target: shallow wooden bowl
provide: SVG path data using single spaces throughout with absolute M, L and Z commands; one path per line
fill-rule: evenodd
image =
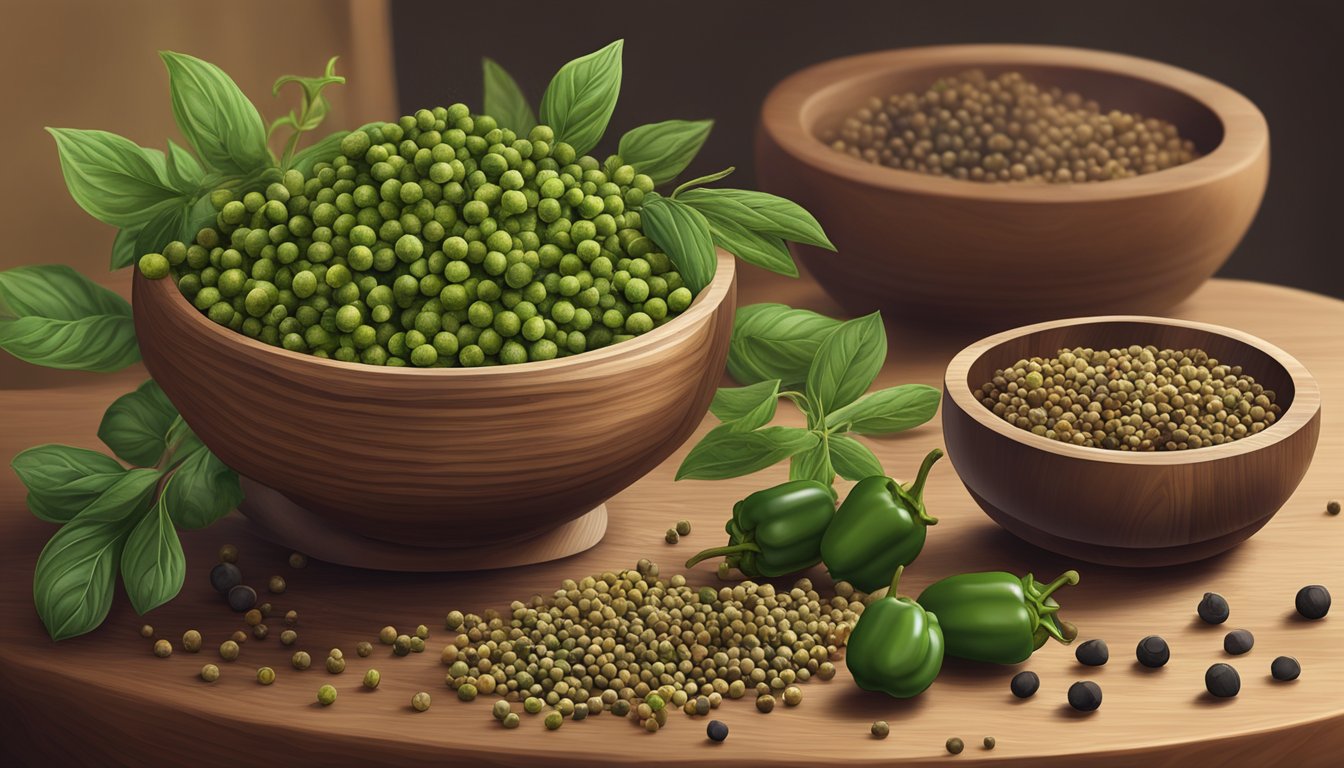
M 1256 106 L 1234 90 L 1186 70 L 1135 57 L 1084 49 L 1023 45 L 961 45 L 891 50 L 828 61 L 794 74 L 776 86 L 764 102 L 757 139 L 757 174 L 761 188 L 800 202 L 821 221 L 839 253 L 791 245 L 815 280 L 853 315 L 877 310 L 911 319 L 999 328 L 1033 321 L 1090 314 L 1162 312 L 1188 296 L 1223 264 L 1247 229 L 1261 202 L 1268 174 L 1269 129 Z M 1014 69 L 1034 81 L 1078 92 L 1103 106 L 1172 121 L 1203 155 L 1183 166 L 1129 179 L 1079 184 L 1022 184 L 961 181 L 873 165 L 830 149 L 818 137 L 873 96 L 925 89 L 938 77 L 976 67 L 992 75 Z
M 318 358 L 270 346 L 215 324 L 193 308 L 169 280 L 151 281 L 137 275 L 132 289 L 135 324 L 145 365 L 196 434 L 223 461 L 249 479 L 281 493 L 348 540 L 367 539 L 422 548 L 494 547 L 552 531 L 597 507 L 668 457 L 699 425 L 722 375 L 736 302 L 735 260 L 720 250 L 716 277 L 685 313 L 654 331 L 617 345 L 556 360 L 498 367 L 427 369 L 375 367 Z
M 942 416 L 947 452 L 963 483 L 987 514 L 1007 530 L 1038 546 L 1080 559 L 1109 565 L 1154 566 L 1191 562 L 1228 550 L 1263 527 L 1294 491 L 1310 464 L 1320 429 L 1320 390 L 1314 378 L 1296 359 L 1266 341 L 1232 329 L 1209 324 L 1139 316 L 1109 316 L 1054 321 L 1006 331 L 975 343 L 955 355 L 946 372 Z M 1007 424 L 976 398 L 974 391 L 1020 359 L 1052 355 L 1067 347 L 1117 348 L 1136 344 L 1175 348 L 1199 347 L 1224 364 L 1235 365 L 1274 393 L 1283 411 L 1279 419 L 1261 432 L 1233 442 L 1181 451 L 1125 452 L 1065 444 Z

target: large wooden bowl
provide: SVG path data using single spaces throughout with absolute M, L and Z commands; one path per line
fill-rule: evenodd
M 375 367 L 318 358 L 273 347 L 214 324 L 191 306 L 170 281 L 136 278 L 132 289 L 135 324 L 145 365 L 196 434 L 224 462 L 249 479 L 278 492 L 349 540 L 453 550 L 504 545 L 555 530 L 595 508 L 668 457 L 699 425 L 722 375 L 736 302 L 735 260 L 720 250 L 716 277 L 683 315 L 649 333 L 610 347 L 549 361 L 497 367 L 429 369 Z
M 1154 566 L 1190 562 L 1230 549 L 1263 527 L 1291 495 L 1310 464 L 1320 429 L 1320 387 L 1298 360 L 1268 342 L 1242 332 L 1210 324 L 1137 316 L 1110 316 L 1048 322 L 1004 332 L 975 343 L 955 355 L 946 372 L 942 416 L 947 452 L 966 488 L 990 517 L 1015 535 L 1044 548 L 1087 561 L 1124 566 Z M 1230 443 L 1181 451 L 1125 452 L 1062 443 L 1007 424 L 976 398 L 973 392 L 993 377 L 996 371 L 1024 358 L 1055 355 L 1060 349 L 1077 347 L 1116 348 L 1135 344 L 1175 348 L 1201 348 L 1226 365 L 1241 365 L 1246 373 L 1275 393 L 1283 412 L 1276 422 L 1259 433 Z
M 1262 198 L 1268 174 L 1268 131 L 1264 117 L 1249 100 L 1226 86 L 1185 70 L 1130 56 L 1072 48 L 1020 45 L 962 45 L 891 50 L 828 61 L 794 74 L 776 86 L 764 102 L 757 139 L 757 174 L 761 188 L 800 202 L 820 220 L 839 252 L 790 245 L 821 286 L 854 315 L 877 310 L 911 319 L 999 328 L 1045 319 L 1105 313 L 1158 313 L 1183 300 L 1222 265 L 1249 227 Z M 1076 91 L 1112 108 L 1170 120 L 1203 154 L 1193 162 L 1149 175 L 1104 182 L 1069 184 L 986 183 L 956 180 L 873 165 L 833 150 L 817 137 L 872 96 L 925 89 L 938 77 L 974 67 L 992 74 L 1015 69 L 1034 81 Z

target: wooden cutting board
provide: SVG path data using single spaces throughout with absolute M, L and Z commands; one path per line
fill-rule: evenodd
M 913 595 L 936 578 L 963 571 L 1001 569 L 1050 576 L 1076 566 L 1083 581 L 1060 594 L 1064 615 L 1080 627 L 1081 639 L 1104 638 L 1113 657 L 1102 669 L 1078 666 L 1070 649 L 1052 643 L 1019 668 L 948 662 L 933 688 L 914 700 L 898 701 L 857 690 L 842 666 L 834 681 L 805 683 L 803 705 L 760 715 L 749 700 L 727 701 L 712 715 L 732 728 L 727 742 L 715 745 L 705 739 L 705 720 L 676 713 L 656 736 L 608 713 L 549 732 L 527 714 L 519 730 L 504 730 L 491 718 L 489 697 L 462 704 L 444 684 L 438 650 L 452 638 L 441 622 L 449 609 L 479 612 L 558 587 L 559 581 L 654 559 L 668 576 L 693 552 L 723 540 L 721 527 L 735 499 L 787 477 L 784 464 L 747 478 L 720 482 L 672 481 L 686 448 L 607 503 L 611 520 L 604 541 L 585 553 L 555 562 L 515 569 L 440 575 L 392 574 L 313 563 L 301 571 L 287 567 L 288 551 L 257 538 L 237 515 L 184 537 L 189 577 L 178 599 L 141 619 L 120 594 L 103 628 L 57 645 L 48 639 L 32 607 L 31 578 L 35 559 L 53 527 L 28 515 L 15 475 L 0 470 L 0 750 L 25 765 L 235 765 L 261 759 L 289 764 L 457 764 L 713 765 L 940 764 L 988 762 L 1037 766 L 1327 765 L 1344 750 L 1344 606 L 1318 623 L 1296 619 L 1292 601 L 1299 586 L 1320 582 L 1344 600 L 1344 516 L 1326 516 L 1325 501 L 1344 495 L 1344 302 L 1279 287 L 1218 279 L 1171 313 L 1175 316 L 1230 325 L 1265 338 L 1297 356 L 1322 384 L 1325 420 L 1315 462 L 1294 497 L 1262 531 L 1231 553 L 1184 567 L 1138 571 L 1079 564 L 1021 543 L 995 526 L 971 501 L 946 460 L 936 467 L 926 493 L 928 509 L 941 520 L 902 585 Z M 0 391 L 0 458 L 43 441 L 96 447 L 95 429 L 105 406 L 144 376 L 134 369 L 61 389 Z M 242 623 L 209 588 L 207 574 L 224 542 L 237 544 L 246 581 L 261 588 L 273 573 L 288 579 L 288 592 L 270 598 L 279 614 L 297 609 L 300 640 L 293 649 L 280 646 L 278 618 L 267 641 L 248 640 L 237 662 L 221 663 L 213 649 Z M 948 357 L 980 333 L 890 330 L 890 355 L 879 384 L 940 383 Z M 909 477 L 928 448 L 941 445 L 936 422 L 893 439 L 869 441 L 891 474 Z M 397 659 L 376 643 L 373 657 L 361 660 L 352 649 L 388 623 L 407 630 L 422 622 L 432 629 L 427 653 Z M 742 303 L 769 299 L 833 311 L 810 283 L 749 275 Z M 1240 697 L 1220 702 L 1204 693 L 1203 671 L 1218 660 L 1236 665 L 1244 681 Z M 1164 635 L 1172 647 L 1172 662 L 1158 671 L 1137 667 L 1133 646 L 1148 633 Z M 1105 692 L 1100 711 L 1080 716 L 1065 704 L 1070 683 L 1094 679 Z M 1221 628 L 1201 624 L 1194 611 L 1203 591 L 1223 593 L 1232 605 L 1231 620 Z M 1020 669 L 1036 670 L 1043 682 L 1035 698 L 1019 702 L 1009 694 L 1008 681 Z M 1222 652 L 1222 634 L 1236 627 L 1255 632 L 1254 650 L 1231 659 Z M 157 659 L 137 630 L 147 621 L 178 646 L 171 659 Z M 1270 661 L 1282 653 L 1301 660 L 1302 677 L 1287 684 L 1270 680 Z M 328 648 L 343 647 L 349 667 L 334 677 L 320 667 Z M 203 632 L 207 651 L 188 655 L 177 641 L 189 627 Z M 662 533 L 678 519 L 690 519 L 695 530 L 673 547 Z M 300 647 L 315 656 L 314 669 L 297 673 L 287 660 Z M 329 709 L 313 703 L 323 683 L 337 685 L 341 698 Z M 691 584 L 718 584 L 711 561 L 689 573 Z M 224 676 L 211 686 L 196 677 L 203 663 L 219 662 Z M 383 673 L 377 692 L 361 691 L 360 678 L 369 666 Z M 416 714 L 408 703 L 420 689 L 432 693 L 432 709 Z M 274 686 L 259 686 L 253 675 L 263 663 L 278 670 Z M 872 739 L 868 725 L 878 718 L 891 722 L 889 739 Z M 943 749 L 950 736 L 963 738 L 968 749 L 954 758 Z M 799 413 L 781 405 L 779 423 L 802 424 Z M 819 568 L 811 577 L 823 591 L 830 583 Z M 986 734 L 998 740 L 993 752 L 980 746 Z

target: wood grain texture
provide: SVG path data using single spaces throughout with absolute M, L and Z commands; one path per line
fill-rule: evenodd
M 654 558 L 668 575 L 694 550 L 723 541 L 722 523 L 735 499 L 788 476 L 784 464 L 746 478 L 718 482 L 672 481 L 687 445 L 609 502 L 609 533 L 596 547 L 566 560 L 521 568 L 454 574 L 394 574 L 315 563 L 297 572 L 284 564 L 288 551 L 254 537 L 239 516 L 184 535 L 189 580 L 177 600 L 141 619 L 119 595 L 106 625 L 91 635 L 53 645 L 32 611 L 31 574 L 41 544 L 55 529 L 25 512 L 22 489 L 11 472 L 0 472 L 0 704 L 0 748 L 11 765 L 235 765 L 249 753 L 298 765 L 549 765 L 654 766 L 986 765 L 1056 767 L 1333 766 L 1344 747 L 1344 621 L 1338 613 L 1316 623 L 1293 619 L 1293 595 L 1302 584 L 1320 583 L 1344 595 L 1344 518 L 1325 515 L 1325 500 L 1344 497 L 1344 410 L 1334 406 L 1344 401 L 1344 303 L 1287 289 L 1214 279 L 1172 314 L 1186 319 L 1233 324 L 1290 352 L 1318 377 L 1325 406 L 1316 458 L 1293 497 L 1262 531 L 1230 552 L 1200 563 L 1159 569 L 1120 569 L 1081 563 L 1019 542 L 981 514 L 947 461 L 935 466 L 925 495 L 930 512 L 941 519 L 903 582 L 913 595 L 938 578 L 961 571 L 999 569 L 1049 575 L 1077 566 L 1083 581 L 1059 594 L 1064 614 L 1087 638 L 1106 638 L 1113 657 L 1105 668 L 1080 668 L 1070 649 L 1051 643 L 1024 665 L 1004 668 L 949 662 L 929 692 L 909 702 L 859 692 L 842 666 L 834 681 L 806 683 L 802 705 L 761 716 L 748 701 L 728 701 L 713 714 L 732 728 L 725 744 L 707 743 L 703 721 L 676 713 L 656 736 L 607 714 L 548 733 L 535 717 L 506 732 L 490 716 L 489 701 L 458 702 L 444 685 L 437 651 L 450 637 L 439 622 L 448 610 L 506 609 L 510 601 L 554 589 L 562 580 Z M 262 586 L 273 572 L 285 575 L 290 587 L 273 605 L 300 612 L 298 647 L 315 654 L 340 645 L 350 663 L 343 675 L 289 669 L 289 651 L 275 640 L 251 641 L 212 687 L 194 677 L 211 653 L 156 659 L 136 629 L 146 620 L 172 640 L 194 626 L 211 649 L 242 624 L 208 587 L 207 573 L 220 543 L 237 543 L 247 582 Z M 134 370 L 53 392 L 0 391 L 0 457 L 47 440 L 97 448 L 95 429 L 104 407 L 141 380 Z M 940 335 L 889 326 L 890 354 L 878 384 L 941 383 L 949 358 L 981 334 L 955 331 Z M 833 313 L 836 307 L 811 283 L 766 277 L 744 269 L 744 301 L 773 300 Z M 866 441 L 896 476 L 910 476 L 929 447 L 941 444 L 937 422 L 894 438 Z M 382 648 L 369 660 L 348 652 L 387 623 L 406 628 L 424 621 L 433 629 L 427 653 L 395 659 Z M 1203 671 L 1220 660 L 1239 668 L 1244 686 L 1236 700 L 1213 701 L 1203 693 Z M 1140 638 L 1152 632 L 1165 636 L 1174 651 L 1170 664 L 1156 672 L 1137 668 L 1131 652 Z M 1065 690 L 1078 679 L 1094 679 L 1104 688 L 1104 705 L 1091 716 L 1076 716 L 1065 704 Z M 1217 590 L 1232 603 L 1232 619 L 1222 627 L 1203 625 L 1194 608 L 1205 590 Z M 1257 645 L 1248 655 L 1229 659 L 1221 650 L 1222 634 L 1233 627 L 1253 630 Z M 1038 672 L 1043 684 L 1035 698 L 1018 702 L 1008 693 L 1009 678 L 1023 668 Z M 1272 683 L 1268 664 L 1279 653 L 1298 657 L 1304 673 L 1295 683 Z M 663 531 L 677 519 L 690 519 L 694 530 L 675 547 L 663 543 Z M 341 690 L 336 705 L 323 709 L 313 704 L 317 687 L 330 681 Z M 687 572 L 691 584 L 718 584 L 711 562 Z M 383 672 L 378 692 L 360 691 L 359 680 L 369 666 Z M 407 705 L 419 689 L 433 694 L 433 708 L 417 715 Z M 252 676 L 261 663 L 276 667 L 277 683 L 259 687 Z M 893 735 L 882 742 L 867 735 L 871 721 L 890 721 Z M 954 734 L 966 740 L 967 752 L 950 758 L 942 746 Z M 801 426 L 802 415 L 783 405 L 776 423 Z M 824 590 L 831 584 L 819 567 L 809 575 Z M 992 753 L 977 746 L 984 734 L 998 739 Z
M 1222 265 L 1243 236 L 1260 204 L 1268 174 L 1268 128 L 1258 108 L 1235 91 L 1191 72 L 1144 59 L 1083 49 L 1017 45 L 971 45 L 900 49 L 838 59 L 810 67 L 780 82 L 764 101 L 757 138 L 757 174 L 762 188 L 800 202 L 819 219 L 839 251 L 834 254 L 805 246 L 791 246 L 812 275 L 852 315 L 875 310 L 924 321 L 957 322 L 992 329 L 1050 318 L 1113 313 L 1161 314 L 1195 290 Z M 965 182 L 869 164 L 830 149 L 816 137 L 871 97 L 924 89 L 937 77 L 973 67 L 993 73 L 1013 69 L 1036 81 L 1078 91 L 1103 106 L 1172 120 L 1205 154 L 1193 162 L 1153 174 L 1101 183 L 1024 185 Z
M 251 479 L 279 491 L 345 533 L 396 544 L 424 547 L 465 547 L 506 544 L 531 538 L 585 514 L 666 458 L 697 427 L 711 400 L 727 355 L 736 297 L 735 259 L 720 250 L 716 276 L 687 311 L 669 323 L 630 341 L 575 356 L 517 366 L 428 369 L 376 367 L 323 359 L 270 346 L 214 324 L 190 305 L 171 282 L 135 278 L 132 303 L 144 364 L 198 436 L 224 462 Z
M 951 360 L 945 377 L 942 416 L 947 450 L 962 482 L 990 516 L 1016 534 L 1040 546 L 1081 559 L 1113 565 L 1153 566 L 1178 564 L 1211 556 L 1234 546 L 1263 526 L 1292 494 L 1310 464 L 1320 430 L 1320 388 L 1303 364 L 1273 344 L 1237 330 L 1209 324 L 1129 316 L 1111 316 L 1046 322 L 997 334 L 966 347 Z M 974 391 L 1016 361 L 1078 347 L 1109 349 L 1137 344 L 1178 349 L 1200 348 L 1224 365 L 1238 366 L 1275 395 L 1283 415 L 1269 428 L 1240 440 L 1186 451 L 1124 452 L 1077 446 L 1038 436 L 1004 422 L 978 400 Z

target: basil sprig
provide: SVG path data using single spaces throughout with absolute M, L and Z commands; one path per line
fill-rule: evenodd
M 118 370 L 140 359 L 129 303 L 115 293 L 96 284 L 64 265 L 34 265 L 0 271 L 0 348 L 26 362 L 53 368 L 106 372 Z
M 678 470 L 677 479 L 723 479 L 752 473 L 788 458 L 790 462 L 790 479 L 813 479 L 831 486 L 836 475 L 852 481 L 884 473 L 873 451 L 847 433 L 885 436 L 924 424 L 935 415 L 941 395 L 936 388 L 912 383 L 866 393 L 879 373 L 886 356 L 886 335 L 878 312 L 843 323 L 807 311 L 776 304 L 746 306 L 739 315 L 730 348 L 729 370 L 738 380 L 755 379 L 743 387 L 719 389 L 709 409 L 722 422 L 691 449 Z M 779 397 L 791 400 L 807 416 L 807 428 L 770 427 Z

